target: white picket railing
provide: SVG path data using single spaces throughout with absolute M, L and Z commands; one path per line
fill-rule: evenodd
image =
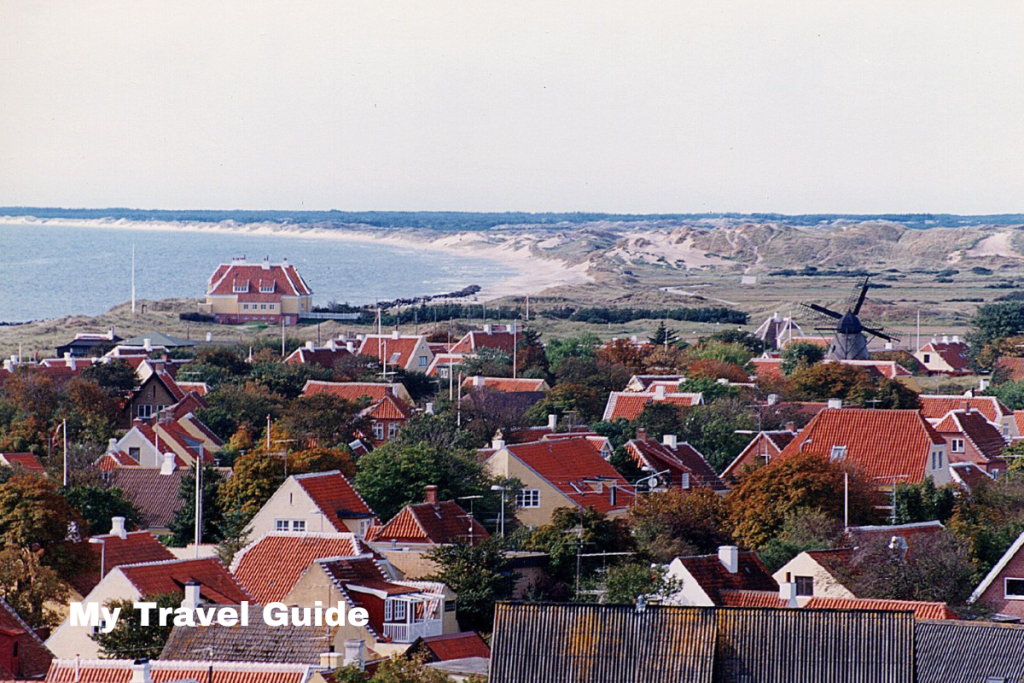
M 412 623 L 384 623 L 384 637 L 395 643 L 411 643 L 420 637 L 428 637 L 442 634 L 442 619 L 433 619 L 425 621 Z

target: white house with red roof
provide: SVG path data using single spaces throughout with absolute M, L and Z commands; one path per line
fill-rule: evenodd
M 251 538 L 258 538 L 270 532 L 330 532 L 353 533 L 362 539 L 370 525 L 379 524 L 379 519 L 339 470 L 289 476 L 253 518 L 246 529 Z
M 522 523 L 532 527 L 549 523 L 552 515 L 558 507 L 592 508 L 613 517 L 625 515 L 635 498 L 634 490 L 610 463 L 605 460 L 595 445 L 588 438 L 570 438 L 518 444 L 507 444 L 500 438 L 495 438 L 491 448 L 480 451 L 486 469 L 494 476 L 518 479 L 523 485 L 516 498 L 517 516 Z
M 972 373 L 969 364 L 969 347 L 967 343 L 960 340 L 958 336 L 949 337 L 943 336 L 941 342 L 934 338 L 919 349 L 913 355 L 930 373 L 950 375 L 963 375 Z
M 486 529 L 455 501 L 439 501 L 437 493 L 437 486 L 431 485 L 426 487 L 423 503 L 407 505 L 384 525 L 370 527 L 365 540 L 370 543 L 383 543 L 410 548 L 428 548 L 435 545 L 462 543 L 474 545 L 490 537 Z
M 82 609 L 88 609 L 91 604 L 102 606 L 111 601 L 123 600 L 138 601 L 161 594 L 172 593 L 182 594 L 185 598 L 215 604 L 238 604 L 242 601 L 251 601 L 252 597 L 242 587 L 218 558 L 204 558 L 202 559 L 170 560 L 121 565 L 107 572 L 97 585 L 82 599 Z M 99 645 L 89 637 L 95 632 L 92 626 L 72 624 L 69 615 L 46 641 L 47 647 L 58 657 L 73 657 L 94 658 L 100 655 Z
M 235 324 L 255 321 L 289 325 L 296 324 L 300 316 L 312 310 L 312 291 L 293 265 L 288 263 L 286 258 L 281 264 L 271 264 L 268 257 L 258 264 L 250 264 L 242 257 L 220 265 L 209 279 L 205 303 L 199 305 L 200 312 L 214 316 L 216 322 L 224 324 Z
M 434 357 L 433 352 L 424 335 L 402 335 L 397 329 L 387 335 L 370 334 L 364 337 L 356 353 L 374 358 L 381 363 L 385 372 L 392 372 L 399 369 L 409 372 L 426 373 Z
M 171 560 L 176 559 L 170 550 L 149 531 L 126 531 L 125 517 L 113 517 L 111 533 L 91 536 L 88 548 L 94 557 L 95 563 L 77 575 L 65 578 L 80 596 L 88 595 L 107 573 L 120 566 L 125 565 Z
M 223 446 L 223 442 L 195 417 L 192 410 L 202 400 L 191 394 L 177 404 L 164 409 L 154 420 L 135 420 L 128 431 L 118 440 L 111 440 L 106 453 L 97 460 L 97 466 L 102 470 L 108 471 L 120 467 L 138 467 L 156 469 L 167 467 L 171 469 L 193 467 L 198 460 L 211 464 L 216 461 L 216 454 Z M 167 462 L 168 456 L 172 457 L 171 463 Z
M 821 411 L 791 440 L 776 458 L 780 460 L 802 453 L 813 453 L 833 460 L 852 464 L 877 483 L 880 488 L 889 489 L 898 483 L 911 484 L 919 483 L 930 476 L 937 486 L 950 483 L 949 457 L 945 440 L 922 415 L 919 410 L 910 410 L 830 408 Z

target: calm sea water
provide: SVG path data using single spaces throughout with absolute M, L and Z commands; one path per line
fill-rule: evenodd
M 314 292 L 314 305 L 324 305 L 331 301 L 358 303 L 453 291 L 472 284 L 490 285 L 508 276 L 507 268 L 497 261 L 408 248 L 311 237 L 176 231 L 132 231 L 121 229 L 0 225 L 0 322 L 46 319 L 71 314 L 95 315 L 130 299 L 131 249 L 135 244 L 137 299 L 200 298 L 205 295 L 207 280 L 218 264 L 242 255 L 255 262 L 269 255 L 272 263 L 286 258 L 297 267 Z

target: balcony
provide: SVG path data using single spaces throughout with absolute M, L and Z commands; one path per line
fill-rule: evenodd
M 431 619 L 430 620 L 407 623 L 394 623 L 388 622 L 383 624 L 384 631 L 383 636 L 392 643 L 411 643 L 420 637 L 438 636 L 442 634 L 442 619 Z

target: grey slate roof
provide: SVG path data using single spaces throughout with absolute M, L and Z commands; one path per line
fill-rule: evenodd
M 496 612 L 490 675 L 490 683 L 648 683 L 810 683 L 913 683 L 914 622 L 911 612 L 895 612 L 650 606 L 641 613 L 629 605 L 500 604 Z
M 108 474 L 110 485 L 122 489 L 125 498 L 133 503 L 142 515 L 140 526 L 144 529 L 167 529 L 177 511 L 184 503 L 179 494 L 182 479 L 188 472 L 183 469 L 178 469 L 167 475 L 160 475 L 160 469 L 133 467 L 112 469 Z
M 986 683 L 989 677 L 996 679 L 1005 678 L 1006 683 L 1021 683 L 1024 679 L 1024 625 L 1013 625 L 988 622 L 922 621 L 916 625 L 915 633 L 917 668 L 917 683 Z
M 201 660 L 272 663 L 296 663 L 319 665 L 321 654 L 330 651 L 335 628 L 326 626 L 267 626 L 263 620 L 260 605 L 250 605 L 250 620 L 248 626 L 225 627 L 216 624 L 205 627 L 187 627 L 175 626 L 162 651 L 161 659 L 194 661 Z

